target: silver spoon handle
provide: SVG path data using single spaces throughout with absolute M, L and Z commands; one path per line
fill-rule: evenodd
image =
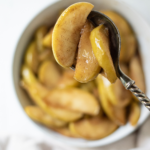
M 141 103 L 145 105 L 145 106 L 150 112 L 150 99 L 136 86 L 134 81 L 132 79 L 131 81 L 127 83 L 124 85 L 126 89 L 131 91 L 138 99 Z

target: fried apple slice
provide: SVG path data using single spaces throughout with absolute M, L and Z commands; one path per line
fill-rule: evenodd
M 49 106 L 49 110 L 52 116 L 61 120 L 65 121 L 66 122 L 70 122 L 75 121 L 79 119 L 83 116 L 83 113 L 72 111 L 62 108 L 55 107 Z
M 23 88 L 26 90 L 31 98 L 43 111 L 52 116 L 55 118 L 59 119 L 65 122 L 69 122 L 74 121 L 80 119 L 83 115 L 83 113 L 72 111 L 62 108 L 54 107 L 47 105 L 44 101 L 39 95 L 39 94 L 36 90 L 31 87 L 26 83 L 23 80 L 21 83 Z
M 81 137 L 76 131 L 74 125 L 74 123 L 69 123 L 69 129 L 71 133 L 77 137 Z
M 130 91 L 125 89 L 125 88 L 122 83 L 118 78 L 114 84 L 112 84 L 108 81 L 109 82 L 105 81 L 104 83 L 105 89 L 107 92 L 107 94 L 108 98 L 113 105 L 119 107 L 125 107 L 130 103 L 132 99 L 132 95 Z M 120 65 L 120 66 L 123 72 L 127 75 L 129 74 L 129 72 L 127 66 L 123 64 Z
M 36 106 L 27 106 L 26 108 L 25 106 L 25 111 L 28 116 L 35 121 L 36 121 L 48 127 L 62 127 L 66 125 L 66 123 L 62 121 L 55 118 L 54 118 L 48 114 L 46 113 L 40 108 Z
M 57 84 L 57 88 L 61 88 L 62 89 L 66 88 L 77 87 L 80 83 L 73 78 L 74 74 L 74 71 L 70 69 L 68 69 L 64 71 L 60 79 Z
M 134 80 L 136 85 L 140 88 L 141 91 L 145 93 L 146 91 L 145 79 L 144 74 L 141 63 L 140 64 L 140 60 L 138 56 L 134 56 L 131 60 L 129 64 L 130 75 L 131 79 L 132 79 Z
M 40 91 L 36 90 L 33 86 L 31 86 L 24 80 L 22 80 L 21 83 L 22 88 L 26 90 L 30 97 L 36 105 L 37 105 L 43 110 L 47 113 L 51 115 L 51 113 L 49 113 L 49 109 L 45 102 L 44 102 L 42 98 L 43 98 L 43 95 L 40 94 Z
M 79 41 L 78 51 L 76 67 L 74 77 L 76 80 L 82 83 L 84 83 L 88 82 L 92 80 L 97 76 L 100 71 L 101 67 L 100 67 L 96 58 L 93 52 L 92 47 L 90 41 L 90 34 L 94 27 L 91 22 L 87 20 L 82 30 L 81 34 L 80 43 Z
M 61 76 L 60 72 L 56 65 L 53 61 L 47 60 L 43 62 L 40 67 L 38 71 L 38 73 L 39 81 L 43 84 L 50 89 L 54 88 L 55 86 L 56 88 L 57 83 L 59 80 Z
M 119 30 L 119 31 L 121 35 L 126 35 L 127 33 L 127 35 L 131 33 L 131 28 L 128 23 L 124 18 L 124 17 L 117 13 L 118 12 L 107 10 L 101 10 L 103 11 L 99 11 L 101 12 L 108 16 L 115 24 Z
M 42 41 L 43 46 L 47 47 L 51 49 L 52 47 L 52 38 L 53 26 L 50 30 L 45 36 Z
M 53 57 L 52 49 L 46 48 L 38 55 L 40 56 L 38 56 L 40 63 L 46 60 L 50 60 L 54 62 L 55 62 L 54 55 Z
M 79 112 L 93 115 L 97 115 L 99 113 L 99 109 L 100 109 L 99 105 L 96 99 L 93 95 L 88 92 L 75 88 L 69 88 L 67 89 L 56 89 L 52 91 L 50 91 L 48 95 L 45 98 L 45 102 L 50 105 L 58 107 L 60 107 L 74 111 L 75 111 Z
M 79 121 L 71 123 L 70 125 L 70 129 L 71 127 L 75 132 L 78 135 L 86 139 L 93 140 L 100 139 L 105 137 L 109 135 L 116 130 L 118 126 L 112 121 L 107 118 L 94 117 L 87 119 L 83 119 Z
M 106 87 L 104 87 L 107 92 L 107 94 L 108 98 L 113 105 L 121 108 L 125 107 L 131 102 L 132 98 L 132 93 L 131 95 L 130 91 L 126 90 L 125 88 L 119 79 L 117 79 L 117 80 L 114 84 L 108 83 L 110 84 Z
M 95 81 L 89 81 L 91 82 L 85 83 L 80 85 L 80 89 L 84 90 L 88 92 L 92 93 L 93 91 L 96 87 L 95 83 L 93 82 Z
M 38 53 L 36 49 L 36 45 L 35 41 L 32 41 L 29 45 L 26 51 L 24 61 L 25 59 L 25 64 L 27 64 L 31 69 L 34 73 L 37 73 L 38 66 L 39 64 Z
M 42 85 L 37 79 L 32 71 L 27 65 L 23 65 L 22 67 L 21 74 L 23 79 L 26 83 L 27 84 L 31 87 L 32 87 L 33 91 L 37 93 L 39 93 L 40 97 L 42 97 L 42 98 L 46 96 L 49 91 L 49 90 Z
M 114 83 L 115 82 L 117 78 L 113 63 L 110 53 L 109 45 L 108 28 L 107 28 L 103 25 L 101 25 L 92 30 L 90 37 L 90 39 L 93 51 L 97 60 L 98 60 L 99 65 L 101 66 L 104 71 L 105 77 L 112 83 Z
M 66 126 L 67 127 L 58 128 L 54 128 L 55 131 L 63 135 L 68 137 L 79 138 L 79 136 L 71 132 L 69 128 Z
M 129 62 L 129 61 L 134 55 L 136 50 L 137 44 L 135 36 L 130 26 L 126 20 L 119 14 L 113 11 L 109 11 L 105 10 L 106 11 L 100 11 L 109 17 L 115 24 L 119 30 L 121 38 L 121 43 L 120 60 L 122 62 Z
M 80 33 L 86 21 L 87 17 L 93 8 L 94 7 L 92 4 L 84 2 L 79 2 L 81 3 L 76 3 L 70 6 L 65 10 L 63 12 L 60 16 L 55 25 L 52 36 L 52 44 L 54 56 L 57 62 L 63 67 L 70 67 L 73 65 L 76 53 L 77 48 L 80 38 Z
M 120 61 L 120 62 L 124 62 L 127 63 L 131 60 L 134 55 L 136 51 L 137 46 L 137 42 L 134 34 L 133 33 L 129 33 L 131 34 L 125 36 L 121 36 L 121 44 L 120 59 L 119 57 Z
M 107 96 L 108 92 L 106 92 L 104 84 L 108 84 L 106 83 L 109 82 L 107 79 L 100 75 L 99 75 L 97 79 L 98 81 L 99 79 L 98 84 L 98 89 L 100 97 L 100 102 L 104 112 L 105 112 L 108 117 L 109 118 L 113 121 L 118 125 L 124 125 L 126 122 L 126 108 L 120 108 L 113 105 L 112 104 Z
M 140 117 L 141 110 L 140 107 L 139 103 L 135 101 L 132 101 L 131 105 L 130 106 L 129 117 L 129 121 L 132 126 L 136 126 Z
M 36 45 L 38 52 L 42 52 L 44 49 L 43 42 L 42 44 L 43 39 L 46 34 L 48 30 L 47 26 L 42 26 L 38 28 L 35 33 Z

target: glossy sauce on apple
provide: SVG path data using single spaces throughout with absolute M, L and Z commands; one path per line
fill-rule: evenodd
M 82 83 L 87 82 L 94 79 L 98 74 L 100 71 L 101 67 L 100 67 L 96 58 L 93 52 L 93 51 L 90 40 L 90 34 L 94 27 L 90 22 L 90 21 L 87 20 L 81 32 L 81 35 L 79 43 L 78 50 L 77 60 L 75 72 L 74 77 L 77 81 L 82 82 Z

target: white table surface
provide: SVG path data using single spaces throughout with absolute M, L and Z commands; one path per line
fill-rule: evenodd
M 18 134 L 22 134 L 32 136 L 39 136 L 44 137 L 45 135 L 32 124 L 27 116 L 26 116 L 17 100 L 13 90 L 12 79 L 12 61 L 15 48 L 20 35 L 21 34 L 23 29 L 36 14 L 40 10 L 42 10 L 45 6 L 49 5 L 55 1 L 56 0 L 0 0 L 0 133 L 3 132 L 13 133 Z M 123 0 L 130 5 L 146 19 L 149 24 L 150 24 L 150 1 L 148 0 Z

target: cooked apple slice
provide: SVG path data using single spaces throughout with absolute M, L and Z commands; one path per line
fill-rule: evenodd
M 40 53 L 38 58 L 39 58 L 40 63 L 46 60 L 50 60 L 54 62 L 55 61 L 52 51 L 52 49 L 46 48 Z
M 50 114 L 49 111 L 48 106 L 47 106 L 45 102 L 44 104 L 44 101 L 42 99 L 43 95 L 40 94 L 40 91 L 36 90 L 35 88 L 31 86 L 24 80 L 22 80 L 21 83 L 22 88 L 26 90 L 30 97 L 33 101 L 33 102 L 39 106 L 41 108 L 47 113 Z
M 131 33 L 131 28 L 128 23 L 124 18 L 124 17 L 117 13 L 113 11 L 103 10 L 104 11 L 99 11 L 101 12 L 108 16 L 115 24 L 119 30 L 120 34 L 122 35 L 126 35 L 127 33 L 127 35 Z
M 100 71 L 101 67 L 100 67 L 96 58 L 93 52 L 92 47 L 90 41 L 90 34 L 94 27 L 91 22 L 87 20 L 85 24 L 83 30 L 82 28 L 81 36 L 78 48 L 78 52 L 77 59 L 76 67 L 74 77 L 76 80 L 82 83 L 84 83 L 88 82 L 92 80 L 97 76 Z
M 130 103 L 132 99 L 132 95 L 130 91 L 125 89 L 125 88 L 119 79 L 118 78 L 114 84 L 109 83 L 109 80 L 108 83 L 104 82 L 105 89 L 107 92 L 108 99 L 109 99 L 112 104 L 118 107 L 125 107 Z M 123 72 L 127 75 L 129 74 L 129 72 L 127 66 L 123 64 L 120 65 Z
M 113 105 L 112 104 L 109 99 L 107 95 L 108 93 L 105 89 L 104 83 L 105 84 L 107 84 L 109 81 L 105 78 L 103 76 L 99 75 L 97 79 L 98 83 L 98 90 L 99 92 L 100 102 L 102 106 L 103 110 L 106 114 L 108 117 L 109 118 L 113 121 L 118 125 L 124 125 L 126 122 L 126 108 L 120 108 Z
M 92 30 L 90 37 L 90 39 L 93 51 L 97 60 L 98 60 L 99 65 L 101 66 L 104 71 L 105 77 L 112 83 L 114 83 L 115 82 L 117 78 L 113 63 L 110 53 L 109 44 L 108 28 L 107 28 L 103 25 L 101 25 Z
M 42 41 L 43 46 L 50 48 L 52 48 L 52 38 L 53 26 L 50 30 L 45 36 Z
M 91 82 L 85 83 L 80 85 L 80 89 L 81 89 L 85 91 L 92 93 L 95 88 L 96 88 L 96 83 L 95 85 L 94 81 L 89 81 Z
M 140 117 L 141 110 L 140 107 L 139 103 L 135 101 L 132 101 L 131 105 L 130 106 L 129 117 L 129 121 L 132 126 L 135 126 L 137 124 Z
M 57 88 L 62 88 L 60 89 L 66 88 L 77 87 L 80 83 L 73 78 L 74 74 L 74 71 L 70 69 L 68 69 L 64 71 L 60 79 L 57 84 Z
M 65 126 L 67 127 L 58 128 L 54 128 L 55 131 L 63 135 L 69 137 L 78 138 L 80 137 L 70 131 L 69 127 Z
M 96 87 L 97 88 L 93 88 L 92 93 L 96 99 L 99 99 L 98 88 Z
M 121 36 L 121 47 L 120 56 L 119 60 L 120 58 L 120 62 L 124 62 L 126 63 L 130 62 L 130 61 L 135 54 L 136 53 L 137 43 L 135 36 L 133 33 L 128 34 L 130 35 Z
M 55 87 L 56 87 L 57 83 L 59 80 L 61 76 L 60 72 L 55 63 L 56 62 L 49 61 L 51 60 L 47 60 L 43 62 L 40 67 L 38 71 L 38 73 L 39 81 L 47 87 L 51 89 Z
M 21 83 L 23 88 L 26 90 L 31 98 L 43 111 L 52 116 L 55 118 L 59 119 L 66 122 L 69 122 L 77 120 L 83 116 L 83 113 L 72 111 L 62 108 L 55 107 L 47 105 L 44 101 L 39 95 L 39 92 L 38 92 L 33 88 L 28 85 L 28 84 L 23 81 Z
M 46 95 L 49 91 L 49 90 L 42 85 L 35 76 L 32 71 L 27 65 L 23 65 L 22 67 L 21 74 L 24 81 L 31 87 L 32 87 L 33 91 L 39 93 L 40 97 L 45 97 Z
M 70 122 L 75 121 L 81 118 L 82 116 L 83 118 L 83 113 L 72 111 L 62 108 L 55 107 L 49 106 L 49 110 L 52 116 L 61 120 L 62 120 L 66 122 Z
M 61 127 L 66 125 L 66 123 L 62 121 L 55 118 L 54 118 L 48 114 L 46 113 L 40 108 L 36 106 L 27 106 L 26 108 L 25 106 L 25 111 L 29 117 L 35 121 L 36 121 L 48 127 Z
M 66 89 L 56 89 L 52 91 L 50 91 L 48 95 L 45 98 L 45 102 L 50 105 L 57 107 L 60 107 L 71 110 L 84 113 L 93 115 L 97 115 L 99 112 L 99 105 L 96 99 L 93 95 L 88 92 L 75 88 L 70 88 Z
M 76 3 L 70 6 L 65 10 L 63 12 L 60 16 L 55 25 L 52 36 L 52 44 L 54 56 L 56 60 L 61 66 L 66 67 L 70 67 L 73 65 L 76 54 L 77 47 L 80 39 L 80 33 L 86 21 L 87 17 L 93 8 L 94 7 L 92 4 L 84 2 L 79 2 L 81 3 Z
M 24 60 L 25 58 L 25 63 L 29 66 L 34 73 L 37 73 L 38 66 L 39 64 L 38 53 L 36 49 L 36 45 L 35 41 L 32 41 L 29 45 L 29 46 L 26 51 L 25 56 Z
M 74 123 L 69 123 L 69 129 L 71 133 L 77 137 L 81 137 L 76 131 L 74 125 Z
M 132 95 L 130 91 L 126 90 L 125 87 L 124 87 L 119 79 L 117 79 L 117 81 L 113 84 L 110 83 L 109 85 L 110 86 L 104 87 L 107 92 L 107 94 L 108 98 L 113 105 L 121 108 L 124 107 L 125 107 L 130 103 L 132 99 Z
M 38 28 L 35 33 L 36 45 L 38 52 L 42 52 L 44 49 L 43 42 L 42 44 L 43 39 L 46 34 L 48 30 L 47 26 L 42 26 Z
M 134 80 L 136 85 L 140 88 L 141 91 L 145 93 L 146 89 L 145 80 L 144 74 L 140 60 L 138 56 L 134 56 L 131 60 L 129 64 L 130 75 L 131 79 L 132 79 Z
M 136 51 L 136 48 L 137 44 L 135 36 L 130 26 L 126 20 L 125 21 L 124 17 L 117 13 L 113 11 L 100 11 L 109 17 L 115 24 L 119 30 L 121 38 L 121 43 L 120 60 L 122 62 L 129 62 L 130 60 L 134 55 Z
M 103 138 L 109 135 L 116 130 L 118 126 L 112 121 L 107 118 L 93 117 L 88 119 L 83 119 L 79 121 L 71 123 L 70 125 L 73 130 L 75 131 L 76 135 L 78 135 L 86 139 L 94 140 Z

